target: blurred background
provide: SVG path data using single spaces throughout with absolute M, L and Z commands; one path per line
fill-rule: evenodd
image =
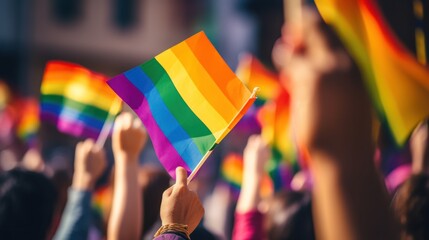
M 35 1 L 13 0 L 0 0 L 0 76 L 16 91 L 24 95 L 33 95 L 39 93 L 39 86 L 46 61 L 53 59 L 65 60 L 78 63 L 96 71 L 112 76 L 143 62 L 200 30 L 204 30 L 233 70 L 236 66 L 239 52 L 248 51 L 252 52 L 265 62 L 270 63 L 271 50 L 274 42 L 280 35 L 280 28 L 282 24 L 282 0 L 276 0 L 165 0 L 94 0 L 90 1 L 78 0 L 41 0 Z
M 53 59 L 74 62 L 94 71 L 110 76 L 114 76 L 153 57 L 157 54 L 201 30 L 204 30 L 231 68 L 235 71 L 241 53 L 250 52 L 273 71 L 271 56 L 273 45 L 280 35 L 281 27 L 284 21 L 282 0 L 101 0 L 41 0 L 35 1 L 13 0 L 0 0 L 0 79 L 8 85 L 16 98 L 29 97 L 38 98 L 40 93 L 40 84 L 46 62 Z M 413 6 L 411 1 L 391 0 L 378 0 L 380 6 L 387 20 L 399 38 L 411 52 L 415 52 L 414 28 L 408 27 L 414 25 Z M 78 139 L 58 132 L 54 126 L 42 123 L 39 135 L 42 153 L 46 161 L 57 158 L 60 165 L 65 162 L 70 165 L 72 161 L 74 146 Z M 219 161 L 207 161 L 214 164 L 217 171 L 209 171 L 214 179 L 218 174 L 220 160 L 229 152 L 242 152 L 248 135 L 259 132 L 258 125 L 244 131 L 233 131 L 213 155 Z M 142 161 L 158 163 L 150 145 L 142 156 Z M 27 146 L 23 145 L 15 152 L 24 153 Z M 389 135 L 383 140 L 387 146 L 391 146 Z M 429 18 L 424 18 L 424 26 L 429 26 L 427 22 Z M 389 167 L 385 167 L 385 173 L 390 171 Z M 63 160 L 66 155 L 69 160 Z
M 205 32 L 233 71 L 237 68 L 240 54 L 250 52 L 270 70 L 274 70 L 271 56 L 274 43 L 279 38 L 284 20 L 283 0 L 39 0 L 35 1 L 21 0 L 0 0 L 0 80 L 8 85 L 14 98 L 38 98 L 40 94 L 40 85 L 46 63 L 50 60 L 63 60 L 79 64 L 94 71 L 112 77 L 142 63 L 199 31 Z M 200 195 L 204 197 L 211 193 L 221 171 L 221 161 L 230 153 L 242 153 L 249 135 L 260 132 L 260 125 L 251 117 L 245 116 L 241 122 L 214 152 L 202 169 L 194 183 L 198 185 Z M 38 137 L 43 159 L 55 170 L 67 170 L 71 176 L 75 144 L 80 139 L 58 132 L 54 126 L 42 122 Z M 385 18 L 401 41 L 411 52 L 415 52 L 416 44 L 414 28 L 410 27 L 415 25 L 412 1 L 398 0 L 378 0 L 380 6 Z M 386 175 L 398 166 L 410 162 L 408 145 L 401 150 L 395 147 L 387 129 L 382 128 L 379 140 L 380 150 L 379 155 L 382 172 Z M 6 170 L 4 160 L 10 157 L 4 148 L 14 152 L 20 160 L 29 148 L 24 142 L 3 138 L 10 135 L 5 118 L 0 116 L 0 169 Z M 141 164 L 149 163 L 160 167 L 152 147 L 149 143 L 141 158 Z M 292 174 L 298 170 L 289 165 L 289 176 L 282 176 L 290 181 Z M 423 18 L 424 31 L 428 32 L 429 18 Z M 211 228 L 212 232 L 220 234 L 231 230 L 218 230 Z M 218 228 L 227 228 L 232 225 L 225 222 Z M 428 12 L 429 4 L 424 4 L 424 12 Z M 106 144 L 106 150 L 111 149 L 109 140 Z M 213 198 L 212 203 L 216 205 L 219 199 Z M 210 212 L 205 220 L 210 223 Z M 425 39 L 427 47 L 429 38 Z M 104 181 L 109 177 L 107 172 Z M 311 5 L 313 1 L 305 1 Z M 109 158 L 113 162 L 111 152 Z

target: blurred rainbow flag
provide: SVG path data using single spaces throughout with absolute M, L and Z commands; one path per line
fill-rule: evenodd
M 292 168 L 297 168 L 297 154 L 290 130 L 290 101 L 288 92 L 280 82 L 278 75 L 268 69 L 255 57 L 249 54 L 245 54 L 240 59 L 238 67 L 236 71 L 238 77 L 250 87 L 255 86 L 259 86 L 260 90 L 257 96 L 264 100 L 264 104 L 258 109 L 257 118 L 261 126 L 261 133 L 264 140 L 269 143 L 272 149 L 272 158 L 268 164 L 269 172 L 274 182 L 276 189 L 284 187 L 283 175 L 284 161 Z
M 258 95 L 258 99 L 266 100 L 276 98 L 279 93 L 281 87 L 279 81 L 277 74 L 267 69 L 257 58 L 250 54 L 243 54 L 240 58 L 238 66 L 236 70 L 237 77 L 241 80 L 251 89 L 259 87 Z
M 11 98 L 11 93 L 9 87 L 4 81 L 0 80 L 0 110 L 4 110 L 9 103 Z
M 256 99 L 256 91 L 251 92 L 235 75 L 227 65 L 203 32 L 199 32 L 186 40 L 165 51 L 143 64 L 113 78 L 107 82 L 115 92 L 134 110 L 143 122 L 151 138 L 157 156 L 170 175 L 174 177 L 176 167 L 183 166 L 190 174 L 189 179 L 191 179 L 202 165 L 216 145 L 228 134 Z
M 30 145 L 34 144 L 37 132 L 40 126 L 39 111 L 39 102 L 35 99 L 30 98 L 26 99 L 20 99 L 16 104 L 16 109 L 18 112 L 16 127 L 16 132 L 18 137 L 25 142 Z
M 237 195 L 239 194 L 241 188 L 243 175 L 243 158 L 240 154 L 234 153 L 229 153 L 224 159 L 221 165 L 221 176 L 224 181 L 230 186 Z M 274 190 L 272 181 L 268 175 L 263 176 L 261 184 L 260 193 L 262 197 L 270 196 Z
M 97 217 L 103 222 L 107 222 L 112 202 L 112 195 L 113 195 L 111 187 L 107 186 L 102 186 L 95 190 L 92 199 L 91 205 L 95 212 L 98 216 Z
M 375 1 L 369 0 L 314 0 L 325 21 L 334 27 L 357 62 L 368 84 L 371 95 L 382 121 L 386 121 L 391 130 L 397 144 L 401 146 L 405 143 L 411 132 L 417 125 L 421 121 L 429 116 L 429 70 L 418 62 L 400 43 L 384 20 L 382 15 L 377 6 Z
M 107 77 L 90 71 L 76 64 L 59 61 L 49 61 L 46 67 L 41 87 L 41 118 L 56 125 L 59 131 L 79 137 L 87 137 L 97 139 L 107 119 L 112 119 L 121 109 L 120 101 L 106 83 Z

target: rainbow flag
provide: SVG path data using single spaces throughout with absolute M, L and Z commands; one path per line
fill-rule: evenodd
M 401 145 L 405 143 L 411 132 L 417 125 L 421 121 L 429 116 L 429 70 L 418 62 L 401 44 L 396 38 L 384 20 L 375 2 L 371 0 L 314 0 L 325 21 L 334 27 L 357 62 L 368 84 L 371 95 L 382 121 L 386 121 L 394 136 L 397 145 Z
M 112 202 L 112 194 L 113 196 L 112 188 L 108 186 L 102 186 L 95 190 L 92 196 L 92 199 L 91 204 L 92 208 L 98 216 L 96 217 L 102 222 L 107 221 Z
M 243 158 L 240 154 L 234 153 L 229 153 L 224 159 L 221 165 L 221 175 L 222 179 L 226 182 L 237 196 L 241 189 L 243 174 Z M 262 178 L 260 190 L 260 195 L 263 197 L 271 196 L 274 190 L 273 183 L 269 176 L 266 173 Z
M 16 110 L 19 111 L 17 120 L 16 131 L 18 137 L 25 142 L 30 145 L 34 144 L 37 132 L 40 126 L 39 111 L 39 102 L 35 99 L 30 98 L 28 99 L 19 99 L 17 105 Z
M 261 134 L 263 138 L 272 148 L 272 156 L 268 164 L 268 170 L 273 180 L 276 191 L 287 186 L 288 182 L 284 180 L 285 170 L 297 171 L 300 168 L 298 162 L 298 149 L 293 140 L 293 136 L 290 121 L 290 97 L 286 89 L 280 88 L 279 93 L 277 97 L 265 103 L 260 109 L 257 117 L 262 127 Z
M 271 71 L 266 68 L 257 58 L 250 54 L 243 54 L 240 58 L 236 72 L 237 76 L 251 89 L 259 87 L 258 95 L 258 99 L 266 100 L 276 98 L 279 93 L 281 87 L 279 80 L 278 75 Z
M 184 167 L 191 174 L 188 178 L 192 179 L 195 174 L 207 158 L 213 149 L 232 129 L 255 100 L 255 92 L 250 92 L 247 88 L 235 75 L 227 65 L 202 31 L 151 59 L 145 63 L 115 77 L 107 82 L 112 89 L 134 110 L 144 123 L 151 138 L 156 153 L 159 159 L 171 176 L 175 177 L 175 168 L 179 166 Z
M 270 145 L 272 153 L 272 157 L 268 163 L 268 170 L 276 189 L 286 188 L 289 183 L 285 178 L 285 169 L 298 168 L 297 158 L 297 151 L 294 144 L 290 130 L 290 104 L 289 95 L 285 88 L 281 83 L 278 75 L 268 69 L 255 57 L 249 54 L 241 56 L 236 74 L 248 87 L 259 86 L 258 99 L 260 98 L 264 101 L 262 106 L 257 110 L 257 119 L 261 127 L 261 134 L 264 140 Z
M 79 137 L 87 137 L 97 139 L 107 119 L 112 119 L 120 111 L 121 107 L 120 101 L 106 83 L 107 77 L 90 71 L 76 64 L 58 61 L 49 61 L 46 67 L 41 87 L 41 118 L 56 125 L 59 131 Z

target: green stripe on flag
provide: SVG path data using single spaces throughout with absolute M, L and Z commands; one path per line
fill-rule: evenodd
M 154 59 L 152 59 L 140 66 L 142 69 L 152 81 L 159 93 L 163 101 L 171 113 L 176 119 L 178 122 L 193 140 L 197 146 L 200 152 L 204 153 L 208 151 L 215 141 L 215 138 L 211 132 L 207 127 L 195 114 L 192 110 L 185 102 L 175 87 L 169 76 L 162 66 Z

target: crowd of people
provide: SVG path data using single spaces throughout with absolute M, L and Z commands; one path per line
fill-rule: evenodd
M 122 113 L 115 120 L 112 136 L 112 146 L 114 165 L 111 176 L 107 176 L 111 193 L 110 207 L 101 227 L 95 231 L 91 198 L 94 194 L 97 182 L 106 171 L 107 163 L 105 149 L 101 148 L 92 140 L 86 140 L 78 143 L 75 149 L 73 178 L 68 180 L 59 173 L 45 175 L 42 164 L 19 164 L 13 169 L 0 172 L 0 239 L 147 239 L 167 240 L 231 238 L 235 240 L 292 239 L 340 239 L 390 240 L 399 239 L 429 239 L 429 174 L 428 127 L 425 121 L 418 126 L 410 138 L 412 158 L 412 174 L 389 194 L 374 158 L 373 114 L 370 100 L 359 69 L 331 28 L 325 24 L 314 9 L 305 9 L 301 29 L 284 27 L 281 38 L 274 49 L 274 61 L 281 75 L 287 76 L 292 105 L 291 113 L 296 141 L 308 154 L 308 168 L 312 178 L 312 186 L 298 190 L 284 189 L 267 198 L 261 198 L 260 191 L 265 165 L 270 157 L 270 149 L 259 135 L 251 135 L 243 152 L 244 164 L 241 189 L 230 226 L 232 236 L 217 236 L 209 231 L 201 222 L 206 212 L 227 211 L 219 200 L 205 209 L 200 198 L 188 181 L 186 170 L 180 167 L 176 168 L 176 180 L 170 187 L 170 177 L 163 171 L 139 166 L 139 157 L 148 140 L 147 134 L 140 120 L 129 113 Z

